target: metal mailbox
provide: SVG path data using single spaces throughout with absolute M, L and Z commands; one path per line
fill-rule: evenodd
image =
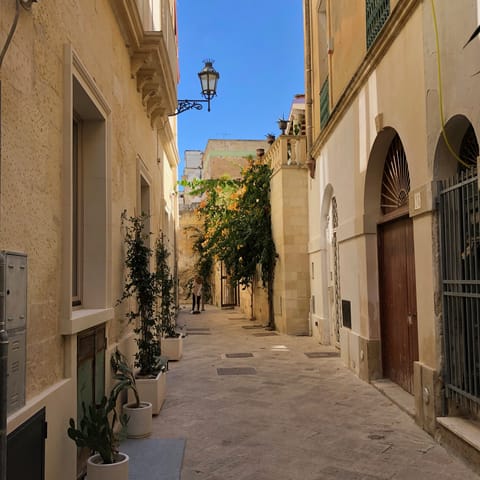
M 7 331 L 8 337 L 7 386 L 7 413 L 10 414 L 25 405 L 26 348 L 27 308 L 27 256 L 23 253 L 0 251 L 0 327 Z
M 0 323 L 3 323 L 8 331 L 26 327 L 27 305 L 27 258 L 25 254 L 4 251 L 0 253 Z

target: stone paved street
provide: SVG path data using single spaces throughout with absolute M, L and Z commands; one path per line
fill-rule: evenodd
M 360 380 L 344 367 L 334 349 L 320 345 L 311 337 L 293 337 L 267 332 L 235 310 L 222 310 L 207 306 L 207 310 L 199 315 L 189 315 L 187 308 L 179 315 L 179 325 L 185 325 L 184 358 L 178 362 L 171 362 L 167 380 L 167 398 L 162 410 L 154 420 L 153 437 L 187 439 L 181 480 L 368 480 L 385 479 L 408 480 L 465 480 L 479 478 L 460 460 L 452 456 L 414 423 L 412 419 L 372 386 Z M 317 354 L 309 358 L 307 352 Z

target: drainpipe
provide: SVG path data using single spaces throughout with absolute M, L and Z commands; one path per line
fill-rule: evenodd
M 307 163 L 311 178 L 314 178 L 315 170 L 315 160 L 312 158 L 311 153 L 313 143 L 312 108 L 312 77 L 311 54 L 311 24 L 310 20 L 311 16 L 310 5 L 310 0 L 304 0 L 304 25 L 305 39 L 304 43 L 305 53 L 305 111 L 306 133 Z M 311 299 L 311 293 L 310 295 L 310 310 L 308 326 L 309 326 L 309 335 L 312 336 Z
M 305 101 L 306 140 L 307 154 L 307 161 L 306 163 L 309 169 L 311 178 L 314 178 L 315 170 L 315 160 L 311 157 L 311 152 L 313 144 L 312 105 L 312 77 L 311 54 L 311 26 L 310 21 L 311 15 L 310 10 L 310 0 L 304 0 L 304 20 L 305 42 L 305 80 L 306 84 Z
M 0 311 L 0 480 L 7 480 L 7 384 L 8 356 L 8 335 L 6 329 L 5 319 Z M 16 0 L 16 7 L 15 16 L 5 43 L 0 53 L 0 212 L 1 210 L 1 195 L 2 191 L 1 187 L 2 171 L 1 167 L 2 165 L 2 114 L 2 92 L 1 88 L 2 76 L 2 65 L 4 58 L 15 32 L 18 21 L 20 0 Z

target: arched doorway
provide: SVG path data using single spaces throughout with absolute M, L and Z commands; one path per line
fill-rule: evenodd
M 388 149 L 383 170 L 380 199 L 382 216 L 378 228 L 379 289 L 380 299 L 380 323 L 383 375 L 398 384 L 409 393 L 413 393 L 413 371 L 414 363 L 418 358 L 418 340 L 415 271 L 413 223 L 408 214 L 408 197 L 410 189 L 410 181 L 408 165 L 404 149 L 398 134 L 395 134 Z
M 437 146 L 435 162 L 436 172 L 440 178 L 438 218 L 439 228 L 439 255 L 441 267 L 443 351 L 442 379 L 444 383 L 445 404 L 447 413 L 456 415 L 460 412 L 467 415 L 478 415 L 480 400 L 480 331 L 479 327 L 480 295 L 480 196 L 478 186 L 477 160 L 479 153 L 479 145 L 473 126 L 464 116 L 458 115 L 449 120 L 445 128 L 450 147 L 442 137 Z
M 338 215 L 336 197 L 332 196 L 330 204 L 328 219 L 328 232 L 327 230 L 328 246 L 329 272 L 328 276 L 330 331 L 330 342 L 338 348 L 340 347 L 340 329 L 342 325 L 342 311 L 340 287 L 340 262 L 338 241 L 337 237 L 338 221 Z

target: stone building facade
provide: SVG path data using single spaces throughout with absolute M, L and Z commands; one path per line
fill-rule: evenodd
M 177 44 L 174 0 L 152 2 L 145 0 L 84 0 L 80 2 L 18 1 L 0 3 L 0 36 L 4 43 L 9 31 L 15 31 L 1 66 L 0 248 L 4 253 L 3 273 L 17 257 L 25 260 L 23 281 L 10 288 L 8 282 L 17 280 L 8 277 L 2 293 L 16 287 L 24 303 L 26 318 L 23 331 L 10 329 L 9 370 L 8 401 L 7 432 L 10 438 L 29 425 L 30 420 L 40 413 L 48 424 L 48 439 L 35 439 L 44 445 L 44 474 L 47 479 L 75 479 L 77 473 L 76 446 L 66 435 L 69 417 L 77 418 L 77 407 L 83 399 L 98 400 L 110 386 L 109 364 L 110 352 L 118 345 L 130 357 L 134 352 L 133 336 L 125 317 L 126 305 L 117 306 L 125 277 L 124 258 L 124 228 L 121 221 L 122 212 L 132 215 L 143 212 L 150 214 L 149 229 L 156 235 L 163 231 L 173 255 L 178 221 L 175 191 L 178 160 L 176 120 L 168 115 L 174 112 L 177 104 Z
M 268 146 L 267 142 L 262 140 L 231 140 L 209 139 L 205 149 L 201 154 L 201 169 L 196 168 L 198 157 L 196 151 L 190 151 L 188 164 L 186 155 L 186 166 L 183 176 L 190 181 L 196 178 L 208 179 L 226 176 L 233 178 L 239 178 L 243 167 L 247 165 L 247 157 L 256 157 L 258 148 L 265 150 Z M 181 243 L 179 263 L 179 282 L 181 295 L 180 300 L 188 303 L 188 283 L 195 274 L 195 267 L 196 257 L 192 249 L 196 229 L 200 227 L 199 220 L 194 211 L 199 199 L 188 194 L 188 188 L 183 192 L 184 198 L 180 207 L 180 229 L 179 236 Z M 239 306 L 245 312 L 250 311 L 250 296 L 248 292 L 230 288 L 229 282 L 221 263 L 217 263 L 214 267 L 213 277 L 210 283 L 211 303 L 219 307 L 232 306 Z M 257 307 L 266 312 L 264 301 L 259 301 Z
M 476 387 L 479 370 L 477 272 L 478 190 L 476 186 L 479 118 L 478 58 L 479 38 L 464 46 L 478 23 L 480 5 L 475 1 L 445 2 L 406 0 L 352 2 L 348 1 L 305 0 L 306 139 L 310 177 L 308 181 L 309 229 L 308 250 L 311 284 L 310 329 L 319 342 L 338 346 L 345 364 L 366 381 L 385 379 L 401 389 L 417 422 L 446 443 L 454 431 L 475 444 L 470 418 L 479 416 L 480 390 Z

